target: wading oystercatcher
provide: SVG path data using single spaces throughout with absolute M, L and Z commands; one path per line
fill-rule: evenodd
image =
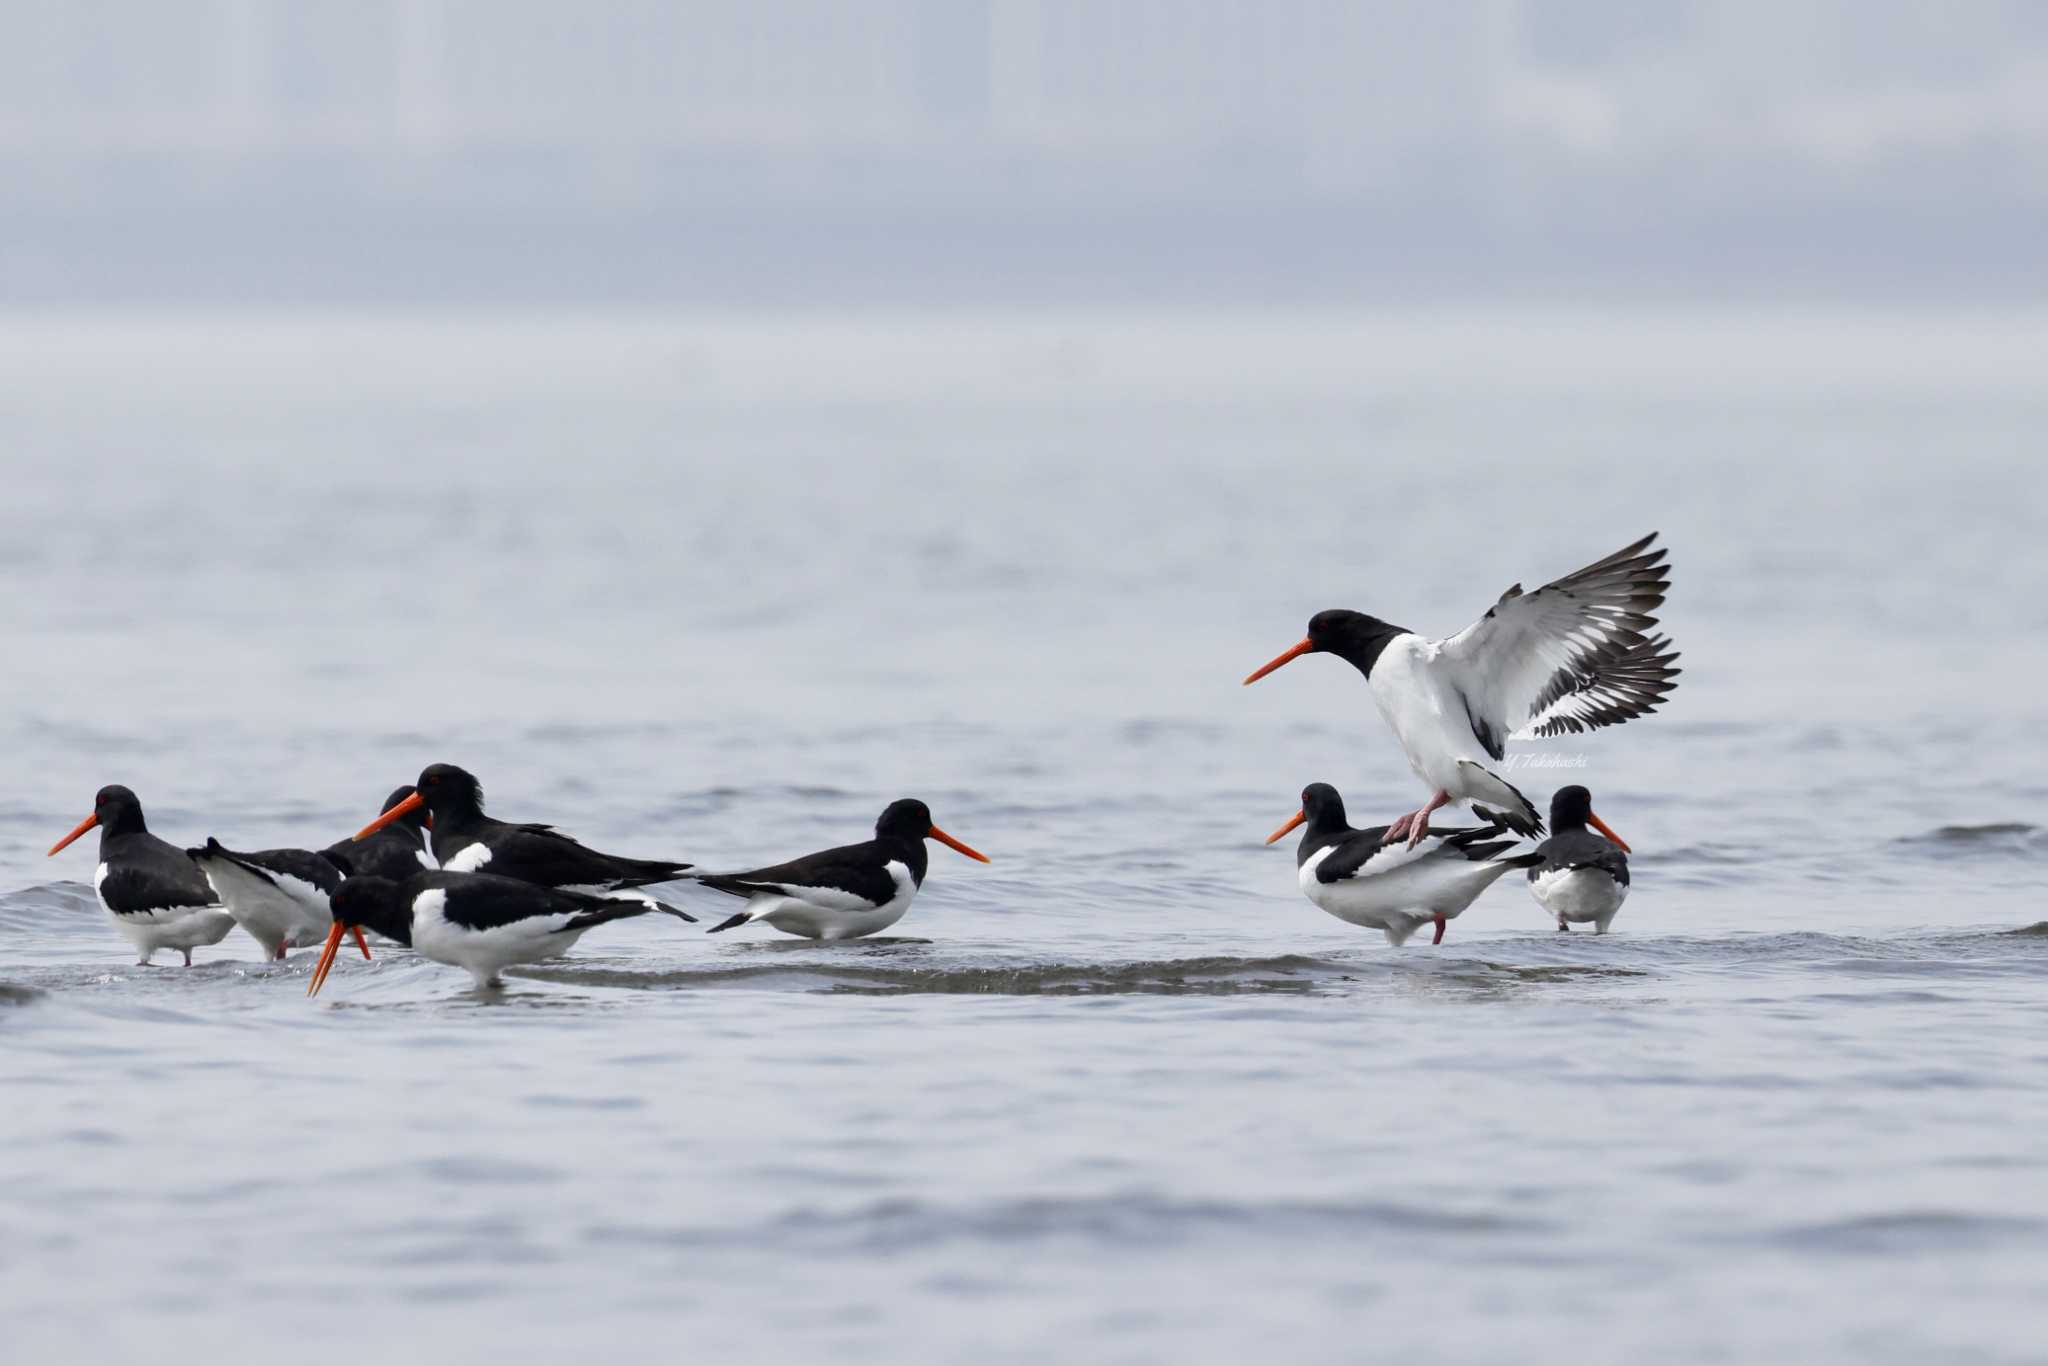
M 428 842 L 429 822 L 425 811 L 416 806 L 368 838 L 349 837 L 327 847 L 322 853 L 345 874 L 379 876 L 400 880 L 437 867 Z M 393 791 L 380 809 L 386 813 L 413 796 L 416 788 L 408 784 Z
M 332 924 L 328 898 L 343 882 L 342 872 L 323 854 L 297 849 L 275 849 L 246 853 L 229 850 L 210 836 L 205 847 L 186 850 L 230 916 L 262 946 L 268 959 L 283 960 L 290 949 L 316 947 L 326 938 Z M 356 940 L 366 960 L 370 953 L 359 932 Z
M 345 931 L 367 929 L 411 945 L 421 956 L 467 970 L 480 988 L 501 986 L 503 968 L 552 958 L 567 952 L 586 931 L 601 924 L 658 911 L 689 921 L 696 918 L 643 894 L 588 895 L 490 874 L 423 871 L 402 882 L 369 875 L 345 880 L 331 900 L 333 923 L 307 991 L 317 995 L 330 971 Z
M 218 943 L 234 928 L 235 920 L 220 906 L 206 878 L 184 851 L 148 832 L 138 797 L 126 786 L 110 785 L 96 793 L 93 813 L 47 852 L 52 857 L 93 828 L 101 830 L 99 858 L 93 882 L 101 904 L 139 953 L 138 965 L 147 965 L 157 949 L 178 950 L 189 967 L 193 948 Z
M 1307 899 L 1326 912 L 1349 923 L 1382 930 L 1390 944 L 1401 946 L 1422 924 L 1435 923 L 1433 944 L 1442 942 L 1448 920 L 1456 917 L 1501 876 L 1515 868 L 1533 867 L 1541 858 L 1535 854 L 1496 858 L 1516 842 L 1493 812 L 1477 808 L 1488 824 L 1477 827 L 1426 830 L 1419 846 L 1391 846 L 1382 827 L 1356 830 L 1348 826 L 1341 795 L 1329 784 L 1315 783 L 1302 790 L 1302 810 L 1265 840 L 1273 844 L 1298 826 L 1306 826 L 1297 851 L 1298 879 Z
M 1668 638 L 1646 635 L 1669 586 L 1666 550 L 1651 550 L 1653 534 L 1528 594 L 1516 583 L 1479 620 L 1458 635 L 1434 641 L 1374 617 L 1343 609 L 1318 612 L 1310 621 L 1307 637 L 1245 678 L 1247 686 L 1305 653 L 1332 652 L 1364 673 L 1375 702 L 1431 796 L 1421 808 L 1390 823 L 1386 838 L 1419 843 L 1431 812 L 1446 804 L 1484 800 L 1519 835 L 1541 833 L 1539 812 L 1487 762 L 1503 760 L 1510 733 L 1546 736 L 1616 725 L 1655 710 L 1673 688 L 1678 672 Z
M 390 807 L 355 837 L 363 841 L 424 807 L 431 816 L 432 851 L 442 870 L 460 873 L 486 872 L 547 887 L 592 893 L 624 889 L 674 880 L 693 867 L 690 863 L 625 858 L 593 851 L 546 824 L 513 824 L 484 815 L 481 784 L 472 774 L 452 764 L 436 763 L 421 772 L 414 794 Z
M 741 872 L 691 875 L 703 885 L 747 900 L 746 908 L 709 930 L 714 934 L 759 920 L 787 933 L 822 940 L 843 940 L 871 935 L 894 924 L 905 913 L 926 875 L 928 863 L 925 839 L 937 840 L 967 857 L 986 863 L 988 858 L 936 827 L 926 804 L 912 798 L 892 802 L 877 819 L 873 840 L 810 854 L 777 865 Z
M 1629 892 L 1628 845 L 1593 812 L 1589 789 L 1575 785 L 1562 788 L 1553 797 L 1551 808 L 1551 836 L 1536 848 L 1544 861 L 1528 870 L 1531 894 L 1556 920 L 1558 931 L 1568 931 L 1568 922 L 1594 923 L 1596 933 L 1605 934 Z

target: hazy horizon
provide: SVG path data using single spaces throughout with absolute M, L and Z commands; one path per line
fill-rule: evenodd
M 1011 303 L 1028 301 L 1410 303 L 1446 300 L 1695 299 L 1995 303 L 2043 298 L 2042 242 L 2048 239 L 2048 10 L 2022 4 L 1675 4 L 1644 10 L 1610 0 L 1349 6 L 1221 0 L 1099 8 L 1069 0 L 880 0 L 853 13 L 819 0 L 594 5 L 567 16 L 539 3 L 389 0 L 357 5 L 234 0 L 172 13 L 132 0 L 88 7 L 10 3 L 0 66 L 0 304 L 404 302 Z

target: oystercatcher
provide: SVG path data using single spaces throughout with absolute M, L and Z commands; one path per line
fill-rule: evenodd
M 988 858 L 935 826 L 925 802 L 904 798 L 888 805 L 877 820 L 873 840 L 810 854 L 777 865 L 741 872 L 691 875 L 705 886 L 747 900 L 746 908 L 707 931 L 713 934 L 755 921 L 765 921 L 785 933 L 822 940 L 843 940 L 871 935 L 894 924 L 905 913 L 925 877 L 928 863 L 925 839 L 937 840 L 967 857 L 986 863 Z
M 443 870 L 461 873 L 484 871 L 546 887 L 596 893 L 672 881 L 694 866 L 689 863 L 624 858 L 593 851 L 546 824 L 514 824 L 484 816 L 482 786 L 472 774 L 452 764 L 436 763 L 421 772 L 414 794 L 393 805 L 354 838 L 361 841 L 424 807 L 429 812 L 433 854 Z
M 1629 892 L 1628 845 L 1593 812 L 1589 789 L 1573 784 L 1554 793 L 1551 806 L 1551 836 L 1536 848 L 1544 861 L 1528 870 L 1531 894 L 1556 919 L 1558 931 L 1568 931 L 1568 922 L 1593 922 L 1597 934 L 1605 934 Z
M 1510 869 L 1534 867 L 1541 857 L 1533 853 L 1505 858 L 1495 857 L 1515 844 L 1504 821 L 1486 808 L 1475 808 L 1488 824 L 1476 827 L 1425 830 L 1420 846 L 1395 847 L 1386 841 L 1384 827 L 1356 830 L 1348 826 L 1341 795 L 1329 784 L 1315 783 L 1303 789 L 1301 810 L 1265 840 L 1271 845 L 1300 825 L 1306 826 L 1297 850 L 1298 880 L 1309 901 L 1333 916 L 1353 924 L 1382 930 L 1390 944 L 1401 946 L 1422 924 L 1435 923 L 1434 944 L 1441 944 L 1448 919 L 1457 917 L 1485 890 Z
M 101 904 L 139 953 L 138 965 L 148 965 L 157 949 L 177 949 L 189 967 L 193 948 L 219 943 L 236 925 L 232 917 L 220 906 L 206 878 L 184 851 L 148 832 L 138 797 L 126 786 L 110 785 L 96 793 L 93 813 L 47 851 L 52 857 L 96 826 L 101 830 L 99 858 L 93 882 Z
M 693 922 L 695 917 L 643 894 L 588 895 L 491 874 L 423 871 L 402 882 L 369 875 L 347 878 L 331 899 L 333 922 L 308 988 L 309 996 L 319 992 L 332 966 L 345 930 L 372 930 L 410 945 L 425 958 L 466 969 L 480 988 L 502 986 L 502 969 L 565 954 L 587 930 L 604 923 L 657 911 Z
M 1332 652 L 1364 673 L 1376 705 L 1431 794 L 1424 806 L 1388 825 L 1386 838 L 1421 842 L 1431 813 L 1445 804 L 1480 800 L 1500 809 L 1500 819 L 1519 835 L 1542 833 L 1537 809 L 1487 762 L 1503 760 L 1509 734 L 1547 736 L 1612 726 L 1654 711 L 1675 687 L 1677 654 L 1666 637 L 1646 635 L 1669 586 L 1666 550 L 1649 550 L 1654 533 L 1530 594 L 1513 584 L 1481 619 L 1456 636 L 1434 641 L 1374 617 L 1347 610 L 1326 610 L 1311 617 L 1307 637 L 1245 678 L 1247 686 L 1305 653 Z
M 186 850 L 234 921 L 260 943 L 269 959 L 282 961 L 289 949 L 314 947 L 323 941 L 332 925 L 328 898 L 343 882 L 342 873 L 325 855 L 301 849 L 276 849 L 246 853 L 229 850 L 210 836 L 205 847 Z M 366 960 L 370 953 L 359 932 L 356 940 Z
M 371 875 L 403 880 L 421 871 L 437 868 L 428 843 L 428 818 L 424 811 L 416 806 L 368 838 L 348 837 L 322 850 L 323 855 L 347 875 Z M 394 790 L 380 809 L 386 813 L 413 796 L 416 788 L 407 785 Z

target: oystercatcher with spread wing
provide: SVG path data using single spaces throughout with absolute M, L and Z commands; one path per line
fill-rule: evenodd
M 1677 656 L 1668 638 L 1648 635 L 1669 584 L 1665 550 L 1650 550 L 1653 534 L 1529 594 L 1513 584 L 1479 621 L 1455 636 L 1436 641 L 1356 611 L 1326 609 L 1310 619 L 1307 637 L 1245 678 L 1247 686 L 1305 653 L 1335 653 L 1365 675 L 1376 705 L 1431 794 L 1425 805 L 1387 826 L 1387 841 L 1406 837 L 1412 849 L 1424 839 L 1429 815 L 1444 804 L 1481 801 L 1500 809 L 1500 819 L 1519 835 L 1538 835 L 1543 827 L 1536 808 L 1489 764 L 1503 760 L 1510 733 L 1547 736 L 1613 726 L 1654 711 L 1675 687 Z
M 1298 879 L 1310 902 L 1347 923 L 1383 930 L 1389 943 L 1400 947 L 1422 924 L 1435 923 L 1434 945 L 1442 943 L 1447 921 L 1459 915 L 1506 872 L 1541 862 L 1535 853 L 1503 858 L 1495 857 L 1516 843 L 1496 814 L 1478 807 L 1487 825 L 1455 829 L 1425 829 L 1420 845 L 1390 845 L 1383 827 L 1356 830 L 1348 826 L 1341 794 L 1329 784 L 1315 783 L 1302 790 L 1302 809 L 1265 841 L 1273 844 L 1298 826 L 1306 826 L 1297 851 Z
M 694 866 L 688 863 L 625 858 L 593 851 L 546 824 L 513 824 L 484 815 L 482 786 L 473 775 L 453 764 L 435 763 L 421 772 L 414 794 L 394 804 L 355 837 L 363 841 L 424 807 L 431 815 L 432 851 L 442 870 L 459 873 L 488 872 L 542 886 L 594 893 L 672 881 Z
M 123 785 L 108 785 L 96 794 L 93 813 L 47 852 L 52 857 L 95 827 L 101 831 L 99 860 L 93 881 L 98 898 L 116 926 L 139 951 L 138 965 L 148 965 L 157 949 L 178 950 L 189 968 L 193 948 L 217 944 L 235 927 L 235 920 L 222 908 L 206 878 L 184 851 L 148 832 L 138 797 Z
M 602 924 L 658 911 L 692 922 L 695 917 L 643 894 L 589 895 L 491 874 L 423 871 L 403 882 L 368 875 L 346 879 L 331 899 L 333 922 L 307 991 L 316 995 L 329 975 L 345 931 L 368 929 L 412 946 L 421 956 L 467 970 L 479 988 L 501 987 L 504 968 L 561 956 L 588 930 Z
M 924 880 L 928 865 L 926 839 L 936 840 L 968 857 L 986 863 L 988 858 L 937 827 L 926 804 L 912 798 L 892 802 L 878 818 L 873 840 L 818 852 L 775 865 L 742 872 L 691 875 L 705 886 L 747 900 L 746 908 L 709 930 L 714 934 L 760 920 L 788 934 L 822 940 L 841 940 L 867 936 L 889 927 L 903 916 Z

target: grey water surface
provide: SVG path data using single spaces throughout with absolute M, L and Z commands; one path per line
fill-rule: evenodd
M 2038 1361 L 2048 1263 L 2048 749 L 2041 316 L 1563 314 L 740 317 L 622 315 L 14 316 L 0 330 L 0 635 L 7 657 L 0 743 L 0 1316 L 11 1360 L 1151 1360 Z M 862 837 L 888 799 L 913 794 L 992 865 L 935 848 L 926 889 L 890 939 L 826 946 L 650 919 L 605 928 L 495 996 L 398 949 L 341 961 L 317 1002 L 304 996 L 311 954 L 267 966 L 239 933 L 183 967 L 138 968 L 91 898 L 92 841 L 45 859 L 107 781 L 135 787 L 157 832 L 184 843 L 324 845 L 364 823 L 387 791 L 436 759 L 473 768 L 498 815 L 554 822 L 607 850 L 736 866 Z M 1347 666 L 1315 657 L 1241 688 L 1321 607 L 1354 606 L 1434 634 L 1656 528 L 1676 566 L 1665 622 L 1686 657 L 1668 710 L 1620 729 L 1521 747 L 1525 791 L 1580 781 L 1635 850 L 1636 889 L 1610 937 L 1555 933 L 1517 879 L 1503 880 L 1431 947 L 1391 948 L 1301 899 L 1289 850 L 1261 846 L 1309 780 L 1336 783 L 1363 825 L 1421 796 Z M 671 888 L 709 923 L 721 899 Z

